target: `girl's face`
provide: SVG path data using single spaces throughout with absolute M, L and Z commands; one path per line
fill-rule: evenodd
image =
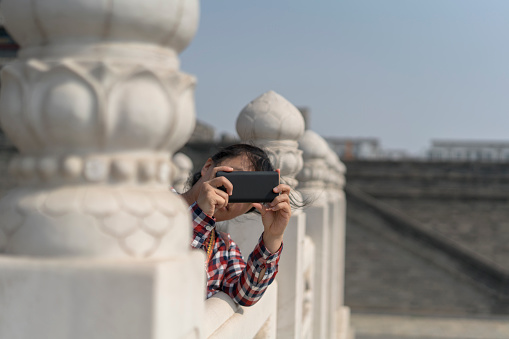
M 228 220 L 235 218 L 249 211 L 253 207 L 251 203 L 229 203 L 226 207 L 216 210 L 214 216 L 217 221 L 221 221 Z M 246 155 L 241 155 L 241 156 L 234 158 L 224 160 L 215 166 L 228 166 L 232 167 L 236 171 L 253 171 L 254 169 L 250 161 Z

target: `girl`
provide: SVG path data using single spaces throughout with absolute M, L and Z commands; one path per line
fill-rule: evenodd
M 225 148 L 207 160 L 200 172 L 193 175 L 190 189 L 182 195 L 190 207 L 192 214 L 194 232 L 191 246 L 206 251 L 205 267 L 207 274 L 207 299 L 219 291 L 227 293 L 234 301 L 243 306 L 250 306 L 257 302 L 274 279 L 278 269 L 278 263 L 282 248 L 283 235 L 291 215 L 290 198 L 289 200 L 290 186 L 281 183 L 272 190 L 279 194 L 270 204 L 250 203 L 229 203 L 228 198 L 234 189 L 230 181 L 224 177 L 216 177 L 217 171 L 270 171 L 274 170 L 266 153 L 260 148 L 245 144 L 236 144 Z M 216 231 L 215 222 L 229 220 L 253 210 L 260 212 L 264 230 L 256 246 L 245 263 L 238 247 L 228 234 Z M 226 188 L 226 192 L 219 189 L 222 185 Z

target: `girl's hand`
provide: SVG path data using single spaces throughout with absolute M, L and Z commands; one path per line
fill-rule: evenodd
M 291 216 L 291 209 L 289 201 L 290 186 L 284 184 L 280 184 L 272 190 L 276 193 L 281 193 L 269 204 L 253 203 L 253 206 L 262 214 L 262 222 L 264 226 L 264 232 L 263 239 L 266 247 L 272 254 L 278 251 L 282 243 L 284 232 Z
M 209 216 L 214 216 L 216 210 L 228 206 L 228 197 L 232 194 L 233 188 L 232 183 L 226 178 L 222 176 L 216 178 L 216 173 L 219 171 L 224 171 L 229 172 L 233 171 L 233 168 L 226 166 L 220 166 L 218 167 L 210 168 L 203 177 L 205 179 L 197 189 L 199 190 L 196 202 L 202 211 Z M 218 188 L 222 186 L 226 187 L 226 192 Z

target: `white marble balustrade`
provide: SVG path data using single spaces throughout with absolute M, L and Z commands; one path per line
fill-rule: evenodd
M 278 289 L 277 338 L 353 338 L 353 331 L 349 324 L 349 309 L 343 305 L 344 235 L 345 204 L 343 191 L 345 167 L 333 153 L 324 139 L 312 131 L 304 132 L 302 117 L 295 107 L 277 93 L 270 91 L 255 99 L 242 110 L 237 121 L 237 130 L 242 140 L 266 149 L 275 167 L 281 169 L 281 180 L 291 185 L 294 190 L 297 186 L 296 194 L 297 200 L 309 202 L 304 212 L 296 209 L 285 233 L 284 248 L 277 277 Z M 235 220 L 225 223 L 221 226 L 229 232 L 246 255 L 253 249 L 263 229 L 258 216 L 242 216 Z
M 343 305 L 344 236 L 345 202 L 343 190 L 345 168 L 316 133 L 304 130 L 304 120 L 296 107 L 277 93 L 270 91 L 253 100 L 239 113 L 237 131 L 242 140 L 266 149 L 275 167 L 281 169 L 281 180 L 293 188 L 293 198 L 300 202 L 310 197 L 312 201 L 305 211 L 295 209 L 286 231 L 277 280 L 253 307 L 240 307 L 222 292 L 205 301 L 204 253 L 190 250 L 191 226 L 187 205 L 167 189 L 174 184 L 179 188 L 190 166 L 186 158 L 173 154 L 189 139 L 195 123 L 194 100 L 195 78 L 180 71 L 179 53 L 190 43 L 198 27 L 199 0 L 2 0 L 0 4 L 6 27 L 20 46 L 19 58 L 2 70 L 0 104 L 0 125 L 21 153 L 10 165 L 10 173 L 20 184 L 0 200 L 0 338 L 18 339 L 39 338 L 65 339 L 268 338 L 352 338 L 348 308 Z M 247 257 L 264 229 L 259 218 L 246 216 L 224 225 Z

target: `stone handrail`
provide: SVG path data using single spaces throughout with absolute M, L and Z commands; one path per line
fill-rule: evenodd
M 255 305 L 248 307 L 239 306 L 228 296 L 223 291 L 216 294 L 205 302 L 205 336 L 210 339 L 217 338 L 217 339 L 256 338 L 274 338 L 276 335 L 277 301 L 277 282 L 274 282 L 267 290 L 262 298 Z

